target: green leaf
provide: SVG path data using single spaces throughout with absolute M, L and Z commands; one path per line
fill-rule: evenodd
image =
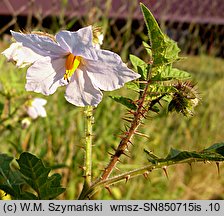
M 0 189 L 6 192 L 7 194 L 14 195 L 14 192 L 9 181 L 8 181 L 11 170 L 10 168 L 10 164 L 13 159 L 13 158 L 8 156 L 5 154 L 0 154 Z
M 130 60 L 135 69 L 141 76 L 142 80 L 146 80 L 147 78 L 148 68 L 148 64 L 146 63 L 138 57 L 134 55 L 130 55 Z
M 22 185 L 25 185 L 25 182 L 20 173 L 18 170 L 14 169 L 11 168 L 11 164 L 13 159 L 13 157 L 8 156 L 5 154 L 0 154 L 0 189 L 4 191 L 12 196 L 16 198 L 19 198 L 21 192 L 20 187 L 21 189 Z
M 24 178 L 28 185 L 29 185 L 35 190 L 38 195 L 38 199 L 53 199 L 66 190 L 60 186 L 60 183 L 61 177 L 59 174 L 55 174 L 49 177 L 48 176 L 51 170 L 50 168 L 46 168 L 41 160 L 35 156 L 29 153 L 25 152 L 20 155 L 20 157 L 17 161 L 20 167 L 20 171 L 24 176 Z
M 168 165 L 180 163 L 184 162 L 201 161 L 216 161 L 214 162 L 224 161 L 224 143 L 218 143 L 216 144 L 215 144 L 210 147 L 199 152 L 193 151 L 183 151 L 176 149 L 171 148 L 170 152 L 169 153 L 166 158 L 164 158 L 152 157 L 153 154 L 150 152 L 146 150 L 145 151 L 148 155 L 149 158 L 148 159 L 150 163 L 156 164 L 161 163 L 165 165 L 167 164 Z
M 134 55 L 130 54 L 130 60 L 136 71 L 137 71 L 138 67 L 146 67 L 147 65 L 145 62 L 138 57 Z
M 13 159 L 13 157 L 11 157 L 5 154 L 0 154 L 0 174 L 2 178 L 7 177 L 8 177 L 11 170 L 10 168 L 10 164 Z
M 139 92 L 140 88 L 139 90 L 140 86 L 139 88 L 139 83 L 135 82 L 129 82 L 125 83 L 125 85 L 127 88 L 137 92 Z
M 158 156 L 154 155 L 152 151 L 147 151 L 149 150 L 144 149 L 144 151 L 148 156 L 149 163 L 150 162 L 154 164 L 156 163 L 159 158 L 160 157 L 156 157 Z
M 144 42 L 142 42 L 144 47 L 146 51 L 150 58 L 151 56 L 152 58 L 152 51 L 150 45 L 143 41 Z
M 166 67 L 166 69 L 161 73 L 161 77 L 168 79 L 174 79 L 181 80 L 190 78 L 191 76 L 188 72 L 181 70 L 180 70 L 176 68 Z
M 214 152 L 219 154 L 223 156 L 224 156 L 224 143 L 223 142 L 219 143 L 214 144 L 203 151 L 206 152 Z
M 65 191 L 65 189 L 61 187 L 60 183 L 61 181 L 61 175 L 56 173 L 49 177 L 47 181 L 45 182 L 43 186 L 40 187 L 41 200 L 42 199 L 48 199 L 46 200 L 52 199 L 56 197 Z M 50 190 L 50 194 L 49 192 Z
M 110 96 L 110 98 L 111 98 L 115 101 L 123 105 L 132 110 L 136 110 L 137 108 L 137 107 L 133 100 L 132 99 L 121 96 Z
M 156 85 L 153 84 L 149 86 L 147 93 L 147 97 L 146 99 L 152 102 L 153 101 L 155 101 L 157 103 L 166 96 L 171 94 L 177 91 L 173 86 L 168 86 Z
M 176 68 L 172 68 L 171 65 L 167 65 L 169 66 L 162 66 L 157 68 L 156 71 L 155 76 L 152 77 L 152 80 L 155 81 L 160 81 L 177 80 L 183 80 L 191 78 L 191 75 L 187 72 Z
M 144 4 L 140 3 L 141 8 L 147 28 L 151 47 L 153 60 L 153 66 L 160 66 L 165 64 L 169 64 L 175 61 L 179 58 L 177 54 L 181 51 L 178 47 L 176 42 L 171 39 L 166 35 L 162 32 L 158 24 L 152 14 L 149 10 Z
M 155 85 L 150 85 L 148 89 L 148 94 L 152 96 L 158 96 L 162 94 L 168 94 L 173 93 L 177 91 L 175 87 L 171 86 L 159 85 L 153 84 Z

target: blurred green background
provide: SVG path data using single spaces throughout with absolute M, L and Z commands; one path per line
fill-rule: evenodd
M 11 63 L 6 63 L 5 57 L 0 55 L 0 88 L 1 92 L 7 91 L 11 96 L 0 95 L 0 106 L 2 107 L 0 131 L 0 152 L 17 157 L 23 151 L 28 151 L 43 159 L 46 165 L 50 166 L 63 175 L 62 184 L 68 190 L 58 199 L 76 199 L 82 187 L 82 167 L 84 155 L 84 109 L 68 104 L 63 96 L 65 88 L 61 87 L 54 95 L 47 97 L 33 93 L 25 92 L 24 87 L 26 69 L 18 69 Z M 178 29 L 176 22 L 158 19 L 163 31 L 169 34 L 171 30 L 180 35 L 179 39 L 172 34 L 183 50 L 181 54 L 185 59 L 177 63 L 176 67 L 183 69 L 191 73 L 193 81 L 197 84 L 202 99 L 196 110 L 195 115 L 191 118 L 185 118 L 180 114 L 174 113 L 167 115 L 165 107 L 159 115 L 150 115 L 140 130 L 150 138 L 134 137 L 134 146 L 130 148 L 130 158 L 125 157 L 121 158 L 122 162 L 118 166 L 119 170 L 115 170 L 114 175 L 147 164 L 147 158 L 142 151 L 146 148 L 151 150 L 160 157 L 165 157 L 171 147 L 186 150 L 200 150 L 213 144 L 224 140 L 224 110 L 223 96 L 224 88 L 224 63 L 222 50 L 223 42 L 219 44 L 219 37 L 224 37 L 215 32 L 214 43 L 208 45 L 208 41 L 201 38 L 201 29 L 210 35 L 214 29 L 221 29 L 223 34 L 223 26 L 219 24 L 209 24 L 202 27 L 200 23 L 187 23 L 178 22 Z M 137 1 L 128 1 L 133 7 L 129 5 L 125 16 L 112 16 L 110 13 L 113 1 L 107 0 L 104 10 L 92 1 L 88 13 L 83 13 L 73 17 L 68 16 L 65 12 L 69 1 L 59 1 L 62 9 L 60 14 L 51 13 L 38 19 L 36 14 L 31 12 L 26 15 L 11 14 L 12 19 L 16 17 L 16 21 L 9 25 L 1 23 L 2 28 L 0 52 L 10 45 L 11 39 L 8 33 L 9 29 L 17 30 L 24 29 L 40 30 L 55 33 L 61 29 L 77 29 L 83 26 L 94 24 L 102 27 L 105 36 L 102 48 L 111 50 L 121 55 L 122 59 L 130 64 L 128 58 L 129 54 L 134 54 L 147 61 L 147 57 L 141 44 L 141 40 L 148 41 L 143 19 L 134 17 L 133 10 L 139 10 Z M 162 170 L 156 170 L 149 174 L 149 179 L 138 177 L 125 183 L 120 183 L 111 187 L 112 195 L 105 188 L 95 195 L 94 199 L 224 199 L 224 173 L 221 165 L 219 175 L 215 164 L 198 163 L 191 166 L 185 165 L 179 165 L 168 168 L 168 180 Z M 127 89 L 123 88 L 113 92 L 105 92 L 103 100 L 94 111 L 95 122 L 94 127 L 93 168 L 93 177 L 98 177 L 100 172 L 107 164 L 110 158 L 109 152 L 119 144 L 119 135 L 124 127 L 122 117 L 126 114 L 126 109 L 109 98 L 109 95 L 125 95 L 130 93 Z M 47 118 L 38 118 L 26 129 L 22 129 L 20 120 L 16 116 L 12 117 L 13 123 L 1 120 L 7 115 L 11 115 L 22 102 L 24 97 L 30 96 L 47 98 Z M 187 29 L 188 35 L 182 34 Z M 126 1 L 120 1 L 124 6 Z M 213 25 L 218 27 L 212 29 Z

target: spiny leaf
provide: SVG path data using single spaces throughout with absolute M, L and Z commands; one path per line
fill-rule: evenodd
M 146 80 L 147 78 L 148 68 L 148 64 L 142 60 L 138 57 L 134 55 L 130 55 L 130 60 L 135 69 L 141 76 L 142 80 Z
M 173 86 L 166 86 L 154 84 L 152 85 L 150 85 L 148 89 L 148 92 L 149 96 L 154 98 L 155 96 L 157 97 L 163 94 L 168 94 L 173 93 L 177 91 Z
M 167 67 L 165 67 L 165 69 L 161 71 L 161 77 L 167 79 L 167 80 L 172 79 L 181 80 L 190 78 L 192 76 L 187 72 L 182 70 L 176 69 L 178 68 L 173 68 L 169 66 Z
M 224 158 L 224 142 L 220 142 L 222 143 L 216 143 L 209 147 L 205 149 L 204 148 L 204 152 L 208 152 L 206 151 L 210 152 L 214 152 L 219 154 L 223 156 Z
M 66 190 L 60 186 L 60 182 L 61 178 L 59 174 L 55 174 L 49 177 L 48 176 L 51 169 L 44 166 L 42 161 L 40 159 L 33 155 L 27 152 L 25 152 L 20 155 L 20 157 L 17 161 L 20 167 L 20 172 L 23 174 L 26 181 L 37 193 L 39 199 L 52 199 L 59 195 L 60 194 Z
M 177 54 L 181 51 L 178 47 L 176 42 L 171 39 L 166 35 L 162 32 L 158 24 L 152 14 L 149 10 L 144 4 L 140 3 L 141 8 L 147 28 L 151 47 L 152 48 L 153 66 L 157 66 L 171 63 L 175 61 L 179 58 Z
M 140 89 L 138 88 L 140 88 L 138 83 L 136 82 L 127 82 L 125 85 L 127 88 L 137 92 L 139 92 Z
M 155 81 L 160 81 L 177 80 L 181 80 L 188 79 L 192 76 L 187 72 L 182 70 L 180 70 L 176 68 L 172 68 L 171 64 L 166 66 L 163 66 L 156 68 L 156 71 L 155 76 L 152 77 L 152 80 Z
M 183 151 L 176 149 L 171 148 L 171 149 L 168 155 L 164 158 L 160 158 L 152 156 L 151 152 L 145 151 L 148 154 L 149 158 L 148 157 L 149 162 L 156 164 L 158 163 L 169 164 L 180 163 L 189 160 L 206 161 L 216 161 L 214 162 L 224 161 L 224 143 L 218 143 L 216 144 L 215 144 L 210 147 L 199 152 L 193 151 Z
M 132 99 L 121 96 L 110 96 L 110 98 L 111 98 L 115 101 L 122 104 L 123 105 L 132 110 L 136 110 L 137 108 L 137 107 L 133 100 Z
M 158 157 L 155 155 L 154 155 L 152 151 L 147 151 L 149 150 L 144 149 L 144 151 L 148 156 L 149 163 L 150 162 L 154 164 L 156 163 L 156 161 L 160 158 Z

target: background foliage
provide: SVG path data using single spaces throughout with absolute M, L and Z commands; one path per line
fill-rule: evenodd
M 188 53 L 181 53 L 187 58 L 175 64 L 177 68 L 189 71 L 198 85 L 202 100 L 196 111 L 195 117 L 186 118 L 179 114 L 173 113 L 167 116 L 165 111 L 159 115 L 149 117 L 141 132 L 147 134 L 148 138 L 141 139 L 137 137 L 135 141 L 141 143 L 133 146 L 131 158 L 122 158 L 127 163 L 118 165 L 123 170 L 145 163 L 147 156 L 143 157 L 143 150 L 149 147 L 161 158 L 165 157 L 172 147 L 189 151 L 203 149 L 214 143 L 223 141 L 223 119 L 224 61 L 211 53 L 207 54 L 202 48 L 198 55 L 188 55 Z M 0 151 L 16 157 L 23 151 L 28 151 L 43 159 L 44 163 L 63 175 L 62 186 L 67 187 L 67 191 L 58 198 L 75 199 L 79 193 L 82 187 L 77 183 L 82 182 L 82 171 L 80 167 L 83 161 L 84 125 L 82 108 L 75 107 L 66 102 L 63 95 L 65 90 L 61 88 L 57 93 L 47 98 L 48 102 L 47 108 L 48 118 L 34 120 L 28 129 L 22 129 L 20 119 L 13 119 L 13 124 L 7 121 L 1 122 L 0 131 Z M 124 186 L 119 184 L 111 188 L 112 195 L 105 189 L 95 196 L 99 199 L 218 199 L 223 199 L 223 173 L 221 164 L 219 175 L 215 164 L 192 164 L 192 167 L 185 165 L 180 165 L 168 168 L 168 180 L 162 170 L 151 172 L 148 181 L 142 176 L 127 182 Z M 79 19 L 75 18 L 69 19 L 62 14 L 59 18 L 53 16 L 46 29 L 45 23 L 41 19 L 38 25 L 33 22 L 18 23 L 13 28 L 17 29 L 26 27 L 55 32 L 62 28 L 73 28 L 78 29 L 78 27 L 97 23 L 103 26 L 105 37 L 103 48 L 111 50 L 121 55 L 124 60 L 128 60 L 128 54 L 132 53 L 144 59 L 145 53 L 136 38 L 145 39 L 147 34 L 143 20 L 134 22 L 130 13 L 126 20 L 119 21 L 114 18 L 109 18 L 96 7 L 91 12 Z M 110 156 L 107 152 L 119 143 L 119 135 L 124 126 L 121 120 L 127 110 L 109 98 L 109 95 L 132 95 L 127 89 L 122 89 L 112 93 L 104 93 L 104 98 L 94 114 L 95 120 L 94 130 L 93 167 L 94 176 L 97 176 L 97 171 L 104 168 Z M 16 106 L 25 97 L 37 95 L 24 92 L 25 73 L 23 69 L 17 70 L 13 64 L 5 64 L 5 58 L 0 55 L 0 80 L 8 96 L 0 96 L 1 117 L 8 115 L 16 110 Z M 0 50 L 4 50 L 9 44 L 9 35 L 2 35 Z M 110 7 L 110 0 L 106 4 Z

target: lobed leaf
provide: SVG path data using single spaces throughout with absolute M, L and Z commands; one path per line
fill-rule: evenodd
M 148 64 L 142 60 L 138 57 L 134 55 L 130 55 L 130 60 L 132 64 L 133 65 L 135 70 L 141 75 L 141 79 L 144 80 L 148 79 L 147 78 L 148 70 Z
M 214 152 L 219 154 L 223 156 L 224 158 L 224 143 L 222 142 L 220 143 L 216 143 L 209 147 L 205 149 L 204 148 L 204 152 Z
M 208 148 L 203 150 L 203 151 L 198 152 L 194 151 L 183 151 L 176 149 L 171 148 L 170 152 L 169 153 L 166 158 L 159 158 L 154 155 L 150 152 L 146 150 L 144 151 L 147 153 L 149 162 L 153 163 L 154 164 L 162 163 L 167 164 L 172 164 L 181 163 L 189 160 L 202 161 L 216 161 L 214 162 L 224 161 L 224 143 L 217 143 Z
M 175 88 L 176 87 L 170 86 L 162 85 L 152 84 L 154 85 L 150 85 L 148 91 L 148 92 L 150 95 L 151 96 L 155 95 L 168 94 L 173 93 L 177 91 Z
M 56 197 L 60 194 L 65 191 L 65 189 L 61 187 L 60 183 L 61 177 L 59 174 L 55 174 L 49 177 L 48 176 L 50 172 L 51 168 L 46 168 L 41 160 L 35 156 L 27 152 L 25 152 L 20 155 L 20 157 L 17 161 L 20 167 L 20 171 L 24 176 L 25 180 L 27 183 L 29 185 L 35 190 L 38 195 L 39 200 L 40 199 L 52 199 Z
M 153 66 L 157 67 L 165 64 L 169 64 L 179 59 L 178 54 L 181 51 L 178 47 L 176 42 L 171 39 L 166 35 L 162 32 L 157 22 L 152 14 L 149 10 L 144 4 L 140 3 L 141 8 L 147 28 L 152 52 L 153 62 Z
M 127 107 L 128 109 L 135 110 L 137 109 L 137 107 L 133 100 L 132 99 L 121 96 L 110 96 L 110 98 L 111 98 L 115 101 Z
M 157 68 L 157 72 L 154 74 L 156 75 L 152 77 L 153 82 L 154 81 L 160 81 L 177 80 L 183 80 L 188 79 L 192 76 L 187 72 L 176 68 L 172 68 L 171 65 L 167 65 L 169 66 L 162 66 Z
M 4 191 L 14 197 L 18 199 L 20 198 L 21 190 L 22 185 L 25 185 L 26 183 L 22 177 L 21 173 L 18 170 L 14 169 L 11 168 L 11 163 L 13 159 L 13 157 L 11 157 L 5 154 L 0 154 L 0 189 Z
M 127 88 L 132 90 L 138 92 L 140 91 L 139 84 L 140 83 L 134 82 L 127 82 L 125 85 Z
M 163 78 L 174 79 L 181 80 L 190 78 L 192 76 L 187 72 L 176 68 L 166 67 L 166 71 L 165 69 L 161 74 L 161 75 Z

